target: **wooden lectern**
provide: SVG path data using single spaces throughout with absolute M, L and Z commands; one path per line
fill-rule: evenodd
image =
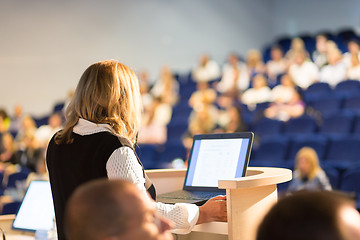
M 193 230 L 194 232 L 211 233 L 215 235 L 228 235 L 227 239 L 232 240 L 254 240 L 256 236 L 256 231 L 259 224 L 271 206 L 277 202 L 278 197 L 277 188 L 277 184 L 286 182 L 292 179 L 292 171 L 287 169 L 280 168 L 258 167 L 249 167 L 246 176 L 241 178 L 224 180 L 219 180 L 219 188 L 226 189 L 227 201 L 228 224 L 216 222 L 198 225 Z M 149 177 L 157 188 L 158 193 L 162 193 L 182 189 L 184 179 L 186 170 L 171 170 L 152 170 L 146 171 Z M 209 235 L 202 236 L 197 234 L 195 238 L 187 237 L 181 239 L 209 239 Z M 210 239 L 224 239 L 224 237 L 214 237 Z

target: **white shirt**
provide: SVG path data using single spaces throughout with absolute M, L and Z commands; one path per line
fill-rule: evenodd
M 223 93 L 228 91 L 232 89 L 234 85 L 234 81 L 235 75 L 233 67 L 228 64 L 226 64 L 223 69 L 223 75 L 221 80 L 217 86 L 218 90 L 219 91 Z M 242 63 L 239 63 L 237 67 L 239 71 L 239 73 L 238 77 L 236 81 L 236 86 L 239 90 L 243 91 L 247 89 L 249 87 L 250 79 L 247 69 L 246 65 Z
M 327 65 L 325 66 L 321 69 L 319 78 L 321 82 L 325 82 L 329 84 L 330 86 L 334 88 L 338 83 L 346 79 L 346 69 L 345 65 L 341 62 L 340 62 L 335 65 Z
M 208 82 L 217 78 L 220 76 L 220 69 L 218 65 L 215 61 L 211 60 L 210 60 L 204 65 L 206 66 L 198 66 L 193 70 L 192 75 L 193 79 L 197 82 Z
M 265 86 L 259 89 L 251 88 L 247 90 L 243 93 L 241 97 L 241 101 L 245 104 L 251 109 L 255 109 L 256 104 L 265 102 L 270 101 L 271 91 L 269 87 Z
M 143 176 L 143 171 L 141 166 L 139 163 L 133 150 L 126 145 L 115 150 L 110 157 L 106 165 L 107 174 L 109 179 L 123 179 L 133 183 L 148 197 L 145 187 L 145 180 Z M 173 205 L 156 202 L 155 204 L 158 212 L 170 220 L 175 224 L 175 229 L 171 232 L 176 233 L 185 234 L 190 232 L 195 225 L 199 216 L 199 209 L 197 205 L 181 203 Z M 96 124 L 80 118 L 78 124 L 74 127 L 73 132 L 80 135 L 88 135 L 106 131 L 116 135 L 111 127 L 107 124 Z
M 313 63 L 309 61 L 305 61 L 302 65 L 295 64 L 291 65 L 289 69 L 289 73 L 292 78 L 297 86 L 302 87 L 300 88 L 305 89 L 313 83 L 318 79 L 319 71 L 316 65 Z

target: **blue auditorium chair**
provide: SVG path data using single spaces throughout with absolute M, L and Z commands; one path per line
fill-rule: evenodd
M 345 170 L 349 168 L 354 167 L 360 166 L 360 137 L 345 137 L 343 138 L 334 138 L 330 140 L 325 158 L 325 163 L 335 167 L 341 170 Z
M 340 190 L 346 192 L 353 193 L 356 195 L 357 203 L 357 209 L 360 209 L 360 168 L 356 168 L 354 169 L 349 169 L 345 171 L 342 175 L 340 182 Z
M 268 161 L 275 161 L 277 162 L 285 160 L 286 154 L 287 154 L 288 144 L 288 140 L 287 138 L 282 136 L 277 136 L 279 137 L 274 137 L 264 140 L 261 141 L 252 159 Z
M 325 172 L 328 178 L 333 190 L 337 190 L 339 189 L 340 179 L 340 174 L 339 170 L 333 167 L 329 166 L 323 166 L 322 168 Z
M 320 133 L 324 135 L 326 135 L 330 137 L 339 137 L 351 135 L 350 134 L 353 128 L 354 119 L 355 119 L 354 115 L 349 113 L 339 113 L 324 118 L 322 124 L 320 128 Z
M 17 201 L 13 202 L 12 202 L 4 204 L 1 212 L 1 215 L 16 214 L 21 204 L 21 202 Z
M 306 135 L 314 133 L 317 129 L 317 125 L 316 121 L 313 117 L 306 115 L 304 115 L 297 118 L 290 119 L 289 121 L 284 124 L 283 133 L 289 136 L 293 136 Z
M 328 138 L 322 135 L 316 134 L 308 134 L 310 135 L 299 136 L 292 138 L 288 153 L 287 159 L 292 161 L 294 160 L 297 153 L 302 147 L 309 147 L 313 148 L 316 152 L 318 156 L 319 160 L 321 160 L 324 158 L 327 145 L 328 141 Z
M 156 168 L 156 164 L 157 152 L 158 145 L 152 144 L 139 144 L 135 149 L 137 154 L 143 165 L 145 169 L 152 169 Z
M 181 143 L 183 135 L 187 132 L 188 127 L 188 123 L 183 123 L 178 122 L 180 123 L 169 123 L 167 127 L 167 142 L 170 143 Z
M 28 173 L 26 172 L 18 172 L 16 173 L 10 174 L 8 177 L 7 183 L 5 187 L 6 188 L 16 188 L 16 182 L 21 181 L 25 181 L 27 179 Z
M 314 101 L 308 103 L 308 107 L 309 106 L 316 110 L 320 112 L 322 117 L 327 117 L 337 113 L 340 112 L 342 104 L 342 99 L 338 97 L 330 95 L 330 96 Z
M 355 136 L 360 136 L 360 115 L 356 117 L 354 123 L 352 134 Z
M 252 128 L 255 134 L 255 136 L 259 136 L 261 138 L 267 137 L 268 136 L 279 135 L 282 131 L 283 122 L 279 120 L 271 119 L 267 118 L 263 118 L 256 122 L 255 124 Z
M 329 84 L 324 82 L 316 82 L 309 86 L 304 92 L 304 100 L 307 104 L 308 103 L 319 100 L 323 98 L 327 98 L 332 92 L 332 90 Z
M 348 111 L 358 115 L 360 115 L 360 91 L 358 94 L 350 96 L 346 98 L 345 97 L 343 109 L 344 111 Z
M 178 158 L 183 160 L 185 161 L 187 157 L 187 151 L 183 144 L 179 143 L 167 143 L 164 145 L 164 149 L 161 149 L 163 150 L 159 152 L 159 156 L 156 161 L 159 168 L 166 168 L 170 167 L 170 163 L 174 160 Z
M 343 98 L 349 95 L 351 95 L 360 94 L 360 82 L 356 80 L 344 80 L 346 81 L 339 82 L 335 87 L 333 91 L 335 95 L 340 97 Z

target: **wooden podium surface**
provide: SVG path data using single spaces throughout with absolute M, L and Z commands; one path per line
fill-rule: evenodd
M 280 168 L 258 167 L 249 167 L 247 171 L 246 177 L 234 179 L 225 179 L 219 181 L 219 188 L 226 189 L 228 217 L 228 223 L 222 223 L 216 222 L 198 225 L 193 230 L 193 232 L 209 233 L 214 235 L 202 235 L 196 234 L 195 238 L 187 237 L 183 237 L 180 239 L 207 239 L 254 240 L 256 236 L 256 230 L 263 217 L 273 204 L 277 202 L 278 197 L 277 188 L 277 184 L 292 180 L 292 171 L 287 169 Z M 146 170 L 149 177 L 153 182 L 159 194 L 171 191 L 182 189 L 186 170 L 167 170 Z

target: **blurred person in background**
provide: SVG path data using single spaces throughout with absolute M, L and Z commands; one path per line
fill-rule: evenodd
M 271 91 L 267 84 L 266 78 L 261 74 L 259 74 L 254 77 L 253 82 L 253 87 L 246 90 L 241 96 L 241 102 L 247 105 L 250 110 L 254 110 L 256 108 L 256 104 L 270 101 Z
M 240 61 L 238 56 L 234 52 L 228 56 L 228 61 L 223 68 L 222 77 L 220 81 L 216 86 L 216 90 L 223 94 L 230 94 L 235 97 L 238 97 L 240 93 L 244 91 L 249 87 L 250 83 L 250 79 L 246 65 Z
M 265 67 L 262 56 L 261 52 L 257 49 L 249 49 L 246 56 L 246 64 L 248 72 L 250 79 L 253 79 L 256 75 L 265 73 Z
M 317 66 L 320 69 L 326 65 L 327 65 L 328 62 L 326 52 L 327 54 L 327 47 L 326 43 L 328 40 L 326 36 L 322 34 L 320 34 L 316 36 L 316 48 L 312 54 L 312 57 L 313 61 Z
M 177 102 L 179 98 L 179 84 L 174 77 L 172 73 L 170 68 L 168 66 L 164 66 L 161 70 L 161 73 L 159 78 L 151 89 L 150 92 L 154 97 L 159 97 L 161 98 L 163 102 L 170 104 L 172 106 L 174 106 Z
M 197 65 L 192 71 L 192 78 L 193 78 L 195 82 L 209 82 L 214 80 L 220 77 L 221 72 L 220 71 L 219 65 L 213 60 L 212 60 L 208 54 L 202 54 L 199 58 L 198 64 Z
M 320 71 L 319 75 L 319 79 L 321 82 L 325 82 L 327 83 L 333 88 L 340 82 L 345 80 L 346 76 L 346 67 L 342 60 L 342 56 L 341 51 L 337 48 L 332 48 L 334 49 L 329 49 L 326 54 L 328 62 L 328 65 L 324 66 Z
M 293 52 L 293 61 L 289 68 L 289 74 L 297 86 L 298 86 L 303 89 L 307 89 L 310 85 L 317 81 L 318 81 L 319 75 L 319 71 L 317 66 L 312 62 L 308 60 L 307 61 L 306 52 L 302 51 L 296 51 L 298 52 Z
M 276 45 L 271 48 L 271 50 L 270 54 L 271 58 L 266 64 L 266 73 L 268 77 L 270 86 L 274 86 L 277 82 L 277 77 L 287 71 L 287 63 L 284 57 L 283 58 L 283 53 L 282 48 L 278 45 Z
M 315 150 L 309 147 L 303 147 L 297 152 L 295 159 L 295 169 L 293 174 L 293 178 L 290 182 L 288 189 L 288 192 L 293 192 L 303 190 L 311 191 L 322 190 L 331 190 L 332 188 L 326 175 L 326 174 L 319 164 L 319 160 L 317 154 Z

